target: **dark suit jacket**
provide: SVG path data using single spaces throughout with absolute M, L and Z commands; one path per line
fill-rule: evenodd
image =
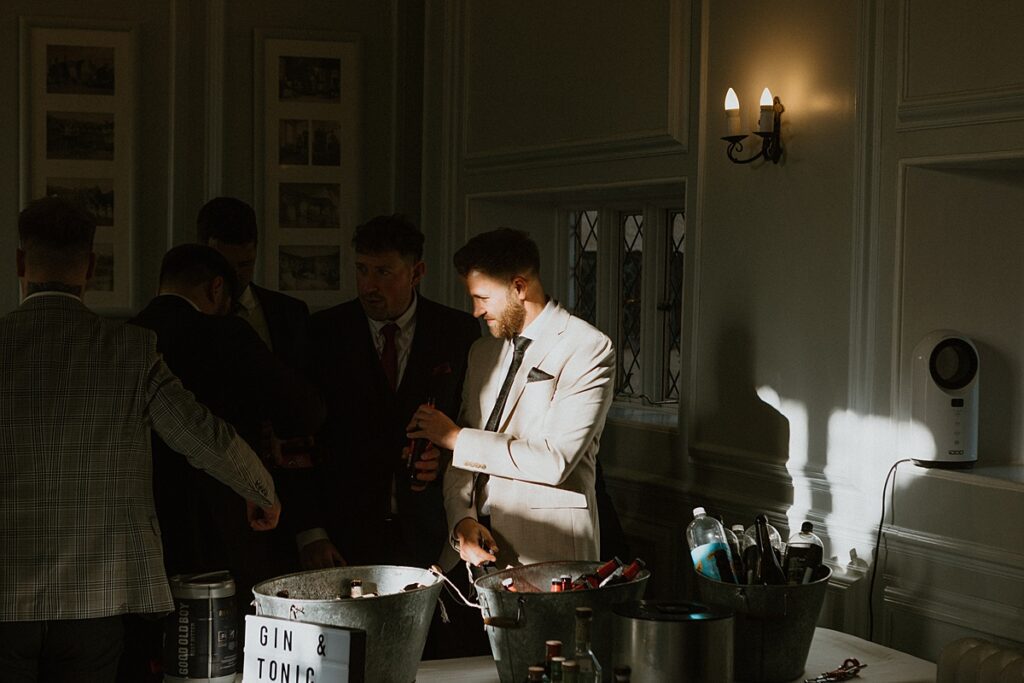
M 296 298 L 252 284 L 249 285 L 255 297 L 259 302 L 269 329 L 274 354 L 290 367 L 297 369 L 305 368 L 308 359 L 309 311 L 306 303 Z
M 157 346 L 169 366 L 187 388 L 215 414 L 232 424 L 253 445 L 259 447 L 262 421 L 269 420 L 278 436 L 284 437 L 314 433 L 324 418 L 323 404 L 313 385 L 274 356 L 247 322 L 239 318 L 203 315 L 184 299 L 174 296 L 158 296 L 130 322 L 157 332 Z M 270 548 L 268 532 L 253 532 L 246 521 L 244 501 L 230 496 L 227 488 L 180 465 L 180 458 L 168 457 L 169 448 L 154 437 L 154 484 L 158 515 L 164 530 L 165 559 L 169 573 L 230 569 L 237 580 L 239 593 L 246 594 L 253 581 L 264 579 L 284 568 Z M 283 508 L 288 509 L 289 502 L 281 490 Z
M 322 523 L 349 564 L 398 562 L 424 567 L 436 562 L 448 537 L 439 481 L 422 492 L 411 492 L 400 454 L 407 442 L 404 430 L 416 408 L 432 396 L 438 408 L 454 418 L 458 414 L 469 346 L 480 336 L 480 326 L 472 316 L 418 296 L 416 326 L 405 371 L 397 393 L 389 388 L 371 336 L 368 320 L 357 299 L 314 314 L 311 319 L 312 365 L 329 413 L 317 441 L 329 452 L 319 481 L 324 485 Z M 392 474 L 398 476 L 396 490 L 403 548 L 382 547 L 378 540 L 389 515 Z

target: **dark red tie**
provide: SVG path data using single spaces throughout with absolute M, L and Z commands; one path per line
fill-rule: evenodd
M 381 361 L 383 370 L 390 386 L 393 391 L 397 391 L 398 379 L 398 357 L 395 339 L 400 327 L 395 322 L 390 322 L 381 328 L 381 333 L 384 337 L 384 342 L 381 354 Z

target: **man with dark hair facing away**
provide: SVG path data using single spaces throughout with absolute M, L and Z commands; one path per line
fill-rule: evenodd
M 308 381 L 274 356 L 247 322 L 229 314 L 238 288 L 234 269 L 217 250 L 203 245 L 185 244 L 169 249 L 162 262 L 158 295 L 130 322 L 156 332 L 158 349 L 183 384 L 216 415 L 231 423 L 250 444 L 260 443 L 263 422 L 268 420 L 276 433 L 286 437 L 313 433 L 323 421 L 324 409 L 318 393 Z M 239 627 L 250 605 L 252 585 L 292 569 L 286 559 L 279 556 L 268 534 L 254 534 L 242 524 L 237 502 L 221 484 L 197 477 L 170 454 L 166 445 L 154 435 L 154 492 L 163 536 L 165 564 L 169 575 L 228 569 L 235 580 Z
M 34 201 L 20 214 L 17 265 L 23 299 L 19 308 L 0 319 L 0 548 L 0 677 L 4 680 L 91 683 L 114 682 L 124 637 L 123 614 L 164 614 L 174 607 L 164 569 L 152 488 L 151 429 L 193 466 L 202 468 L 249 501 L 248 510 L 239 500 L 239 516 L 255 529 L 272 529 L 281 513 L 271 477 L 242 438 L 185 390 L 157 352 L 155 335 L 138 327 L 111 323 L 90 312 L 81 301 L 94 267 L 93 240 L 96 226 L 88 215 L 62 199 L 48 198 Z
M 496 561 L 499 567 L 557 560 L 599 560 L 599 525 L 595 491 L 596 461 L 600 438 L 612 398 L 615 354 L 609 338 L 547 297 L 541 281 L 539 249 L 525 232 L 504 228 L 474 236 L 454 255 L 454 263 L 472 299 L 474 314 L 485 321 L 492 336 L 476 342 L 470 353 L 459 425 L 435 407 L 421 406 L 409 424 L 410 438 L 425 438 L 454 454 L 444 479 L 445 502 L 452 543 L 463 559 L 475 565 Z

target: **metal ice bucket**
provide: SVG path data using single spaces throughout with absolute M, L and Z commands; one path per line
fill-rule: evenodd
M 825 565 L 819 567 L 810 583 L 795 585 L 740 585 L 715 581 L 696 571 L 702 602 L 732 610 L 735 614 L 734 627 L 734 675 L 736 680 L 754 683 L 782 683 L 802 676 L 832 571 Z
M 412 683 L 415 679 L 430 624 L 442 585 L 442 579 L 429 570 L 411 567 L 377 565 L 334 568 L 297 573 L 274 578 L 253 587 L 258 615 L 319 624 L 361 629 L 366 632 L 366 683 Z M 352 579 L 360 579 L 366 592 L 380 592 L 380 596 L 358 599 L 338 599 L 339 594 L 347 596 Z M 403 592 L 404 586 L 421 583 L 426 587 Z
M 592 648 L 603 668 L 603 681 L 613 681 L 613 639 L 615 628 L 612 604 L 642 599 L 650 573 L 646 568 L 631 582 L 588 590 L 548 593 L 552 579 L 567 573 L 573 577 L 594 572 L 603 562 L 540 562 L 539 563 L 492 573 L 478 579 L 474 582 L 478 595 L 493 655 L 501 683 L 519 683 L 527 678 L 527 667 L 544 661 L 546 640 L 562 640 L 564 654 L 571 660 L 575 637 L 575 607 L 589 607 L 594 611 L 591 632 Z M 502 589 L 502 579 L 511 578 L 519 591 L 531 584 L 542 592 L 512 592 Z

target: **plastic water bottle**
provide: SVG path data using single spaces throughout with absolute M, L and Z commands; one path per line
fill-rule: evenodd
M 704 507 L 698 507 L 693 510 L 694 518 L 687 527 L 686 536 L 695 570 L 707 577 L 722 582 L 737 583 L 732 568 L 733 562 L 724 528 L 719 521 L 707 515 Z
M 740 548 L 738 537 L 733 530 L 723 524 L 723 528 L 730 551 L 732 559 L 732 568 L 734 577 L 738 583 L 742 583 L 745 576 L 744 569 L 742 563 L 742 552 Z M 719 520 L 721 523 L 721 516 Z
M 792 535 L 787 544 L 783 569 L 786 574 L 788 584 L 805 584 L 811 581 L 815 571 L 822 563 L 824 549 L 820 538 L 813 531 L 813 524 L 806 521 L 802 524 L 800 532 Z

